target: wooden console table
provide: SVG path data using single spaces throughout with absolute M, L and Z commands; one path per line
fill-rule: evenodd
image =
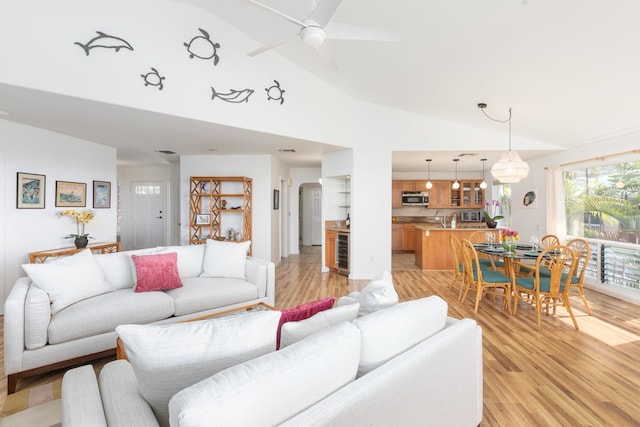
M 45 262 L 47 258 L 52 257 L 68 256 L 84 250 L 73 247 L 68 247 L 66 248 L 62 248 L 33 252 L 29 253 L 29 263 L 41 263 Z M 90 244 L 86 247 L 94 253 L 101 253 L 99 254 L 121 252 L 121 242 L 99 242 Z

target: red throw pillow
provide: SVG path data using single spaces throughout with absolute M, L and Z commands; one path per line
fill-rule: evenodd
M 332 308 L 335 301 L 335 296 L 314 301 L 308 302 L 300 305 L 293 308 L 281 310 L 281 316 L 277 331 L 276 349 L 280 348 L 281 329 L 283 324 L 287 322 L 304 320 L 322 311 Z
M 177 253 L 172 252 L 170 253 L 147 255 L 132 255 L 132 259 L 135 265 L 137 278 L 135 292 L 140 292 L 166 290 L 183 287 L 178 271 L 177 264 Z

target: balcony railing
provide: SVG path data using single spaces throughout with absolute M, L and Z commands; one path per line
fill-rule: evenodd
M 621 289 L 640 292 L 640 245 L 612 241 L 592 239 L 585 239 L 590 243 L 591 249 L 591 258 L 585 276 L 590 279 L 589 282 L 595 285 L 607 285 L 618 287 Z

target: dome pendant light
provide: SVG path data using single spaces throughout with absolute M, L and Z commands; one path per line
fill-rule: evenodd
M 481 159 L 482 163 L 482 181 L 479 186 L 481 189 L 485 189 L 487 188 L 487 184 L 485 180 L 485 163 L 487 159 L 486 158 L 482 158 L 484 159 Z
M 428 178 L 425 186 L 427 190 L 428 189 L 431 189 L 433 186 L 432 182 L 430 180 L 430 164 L 432 160 L 433 159 L 426 159 L 426 161 L 428 165 Z
M 494 121 L 501 123 L 509 122 L 509 147 L 508 151 L 504 152 L 497 163 L 492 166 L 491 170 L 492 176 L 501 183 L 517 183 L 528 176 L 529 172 L 529 167 L 527 163 L 523 161 L 517 153 L 511 150 L 511 127 L 512 109 L 509 107 L 509 115 L 507 119 L 503 121 L 497 120 L 489 116 L 484 110 L 488 105 L 484 103 L 477 104 L 485 116 Z
M 460 184 L 457 177 L 458 166 L 457 166 L 460 159 L 453 159 L 453 160 L 455 164 L 455 180 L 453 184 L 452 185 L 452 189 L 457 190 L 460 188 Z

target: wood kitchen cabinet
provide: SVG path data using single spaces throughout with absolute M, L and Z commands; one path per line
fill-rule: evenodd
M 336 258 L 336 245 L 337 231 L 333 230 L 326 230 L 325 235 L 325 265 L 332 269 L 337 269 Z
M 429 208 L 452 208 L 451 195 L 451 188 L 452 182 L 443 180 L 436 180 L 432 182 L 433 186 L 431 190 L 429 190 Z
M 416 247 L 416 230 L 414 224 L 392 224 L 392 250 L 401 251 L 415 251 Z
M 481 180 L 472 180 L 470 181 L 459 181 L 461 187 L 457 190 L 451 190 L 451 207 L 470 208 L 476 208 L 480 209 L 484 208 L 484 190 L 480 188 Z
M 415 182 L 414 180 L 403 180 L 402 183 L 402 191 L 416 191 Z
M 394 209 L 398 208 L 402 208 L 402 195 L 403 181 L 399 180 L 392 180 L 392 208 Z

